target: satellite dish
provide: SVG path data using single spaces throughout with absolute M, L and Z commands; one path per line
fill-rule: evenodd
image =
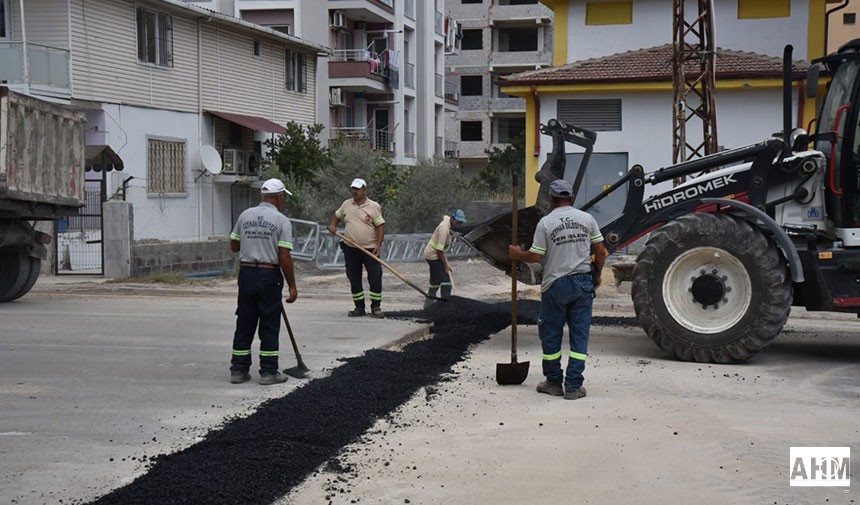
M 210 145 L 203 145 L 201 148 L 200 153 L 202 164 L 205 171 L 214 175 L 221 173 L 223 166 L 221 157 L 215 148 Z

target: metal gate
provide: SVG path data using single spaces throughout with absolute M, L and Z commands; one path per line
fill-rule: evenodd
M 85 180 L 85 193 L 86 205 L 78 210 L 78 214 L 57 220 L 55 228 L 55 263 L 54 267 L 57 275 L 79 274 L 104 275 L 103 233 L 102 206 L 104 200 L 103 179 L 94 180 Z M 95 173 L 101 177 L 101 172 Z

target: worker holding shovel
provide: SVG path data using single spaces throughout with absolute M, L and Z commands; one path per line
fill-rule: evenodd
M 350 185 L 351 199 L 346 200 L 336 211 L 327 230 L 337 236 L 337 225 L 344 220 L 346 241 L 341 242 L 347 276 L 350 283 L 354 309 L 348 312 L 348 317 L 357 317 L 366 315 L 366 304 L 362 276 L 363 270 L 366 270 L 369 284 L 369 297 L 371 301 L 371 317 L 383 318 L 384 314 L 381 308 L 382 294 L 382 268 L 380 263 L 369 257 L 368 252 L 376 257 L 380 256 L 384 234 L 384 220 L 380 205 L 366 196 L 366 180 L 356 177 Z
M 281 211 L 287 196 L 291 194 L 279 179 L 269 179 L 262 185 L 261 192 L 262 202 L 257 206 L 246 210 L 241 213 L 230 235 L 230 251 L 239 254 L 240 263 L 236 329 L 234 334 L 231 364 L 231 383 L 240 384 L 250 379 L 251 347 L 256 331 L 260 338 L 260 385 L 269 385 L 285 382 L 288 378 L 278 370 L 280 319 L 283 306 L 281 301 L 284 279 L 288 282 L 289 293 L 285 301 L 290 304 L 298 298 L 291 253 L 292 245 L 291 222 Z
M 449 215 L 443 216 L 442 220 L 434 231 L 424 250 L 424 257 L 428 264 L 430 277 L 428 296 L 425 300 L 425 308 L 430 307 L 439 291 L 441 299 L 446 300 L 450 299 L 452 292 L 452 270 L 447 258 L 447 253 L 452 245 L 453 237 L 452 230 L 460 227 L 467 222 L 464 213 L 461 209 L 456 209 Z
M 591 272 L 591 254 L 599 274 L 608 255 L 599 226 L 593 216 L 572 207 L 574 196 L 570 182 L 559 179 L 550 184 L 549 192 L 551 212 L 538 222 L 530 249 L 524 252 L 519 245 L 509 245 L 509 255 L 512 260 L 543 263 L 540 311 L 538 322 L 543 355 L 542 366 L 546 380 L 537 385 L 538 392 L 573 400 L 586 396 L 583 373 L 585 365 L 595 288 L 600 285 L 599 275 L 593 280 Z M 565 323 L 570 331 L 570 351 L 565 374 L 561 368 L 562 348 Z

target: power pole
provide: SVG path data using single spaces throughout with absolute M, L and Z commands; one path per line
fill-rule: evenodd
M 715 97 L 715 64 L 716 60 L 713 25 L 713 0 L 689 0 L 689 3 L 697 3 L 697 12 L 690 13 L 689 19 L 685 10 L 686 0 L 674 0 L 673 27 L 673 163 L 678 163 L 717 152 L 717 131 Z M 701 142 L 689 140 L 687 127 L 694 121 L 700 121 L 702 129 Z M 675 180 L 675 185 L 684 182 L 685 178 L 681 177 Z

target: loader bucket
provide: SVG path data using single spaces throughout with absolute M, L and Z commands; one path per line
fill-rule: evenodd
M 512 229 L 512 212 L 507 212 L 490 219 L 476 226 L 461 237 L 476 250 L 483 259 L 498 269 L 510 274 L 511 262 L 508 256 L 508 247 L 511 243 Z M 518 209 L 518 242 L 525 250 L 530 247 L 536 226 L 542 215 L 535 206 Z M 541 279 L 539 265 L 535 265 L 517 262 L 517 271 L 518 280 L 527 284 L 539 284 Z

